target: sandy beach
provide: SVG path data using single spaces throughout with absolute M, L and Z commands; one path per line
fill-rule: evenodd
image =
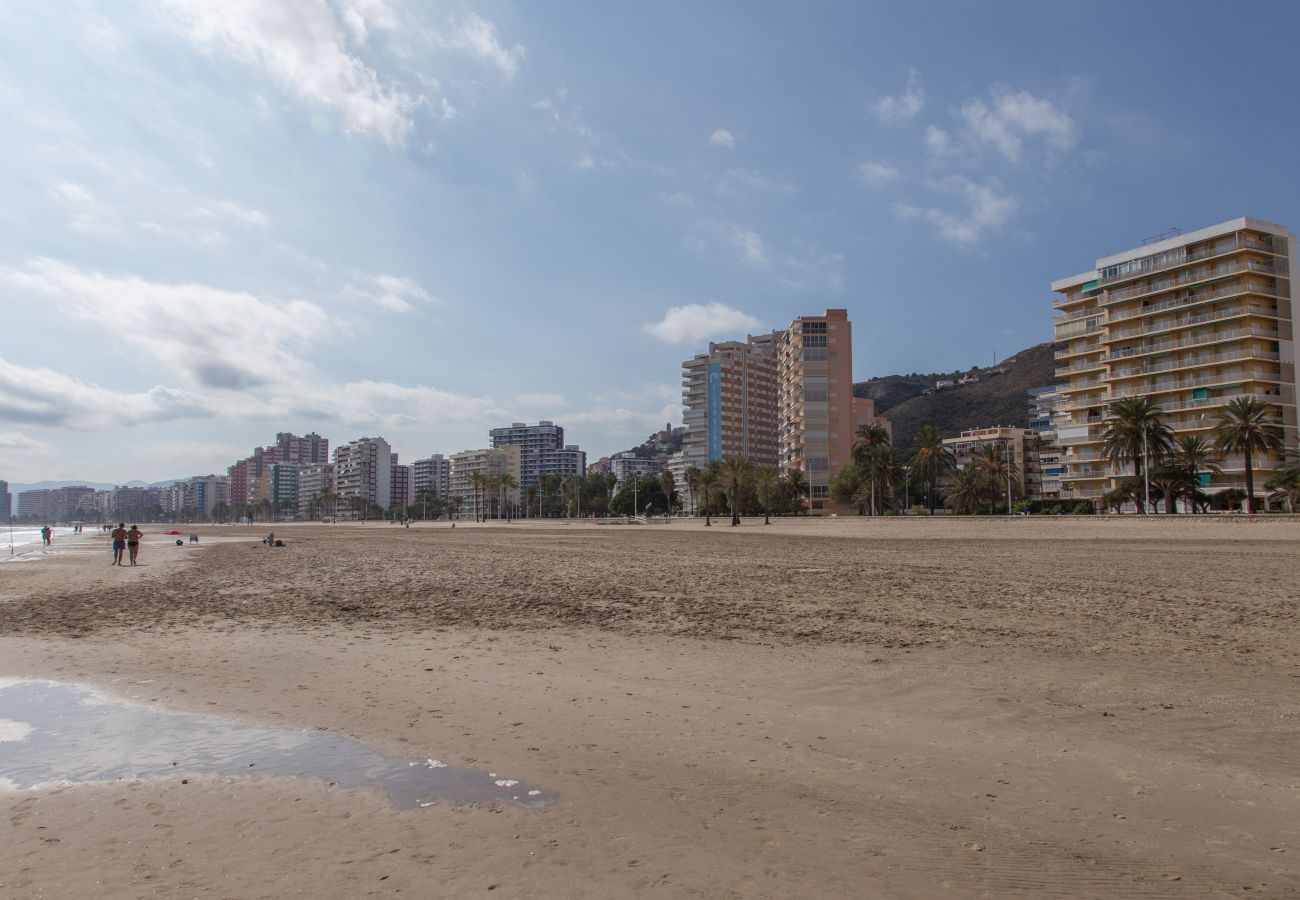
M 153 707 L 349 736 L 392 756 L 434 755 L 460 766 L 508 771 L 559 796 L 544 810 L 488 804 L 393 810 L 380 792 L 300 779 L 191 776 L 0 793 L 9 825 L 0 848 L 0 896 L 25 897 L 858 897 L 1283 897 L 1300 895 L 1300 585 L 1300 521 L 1184 517 L 1079 519 L 835 520 L 622 526 L 553 524 L 275 527 L 288 546 L 267 550 L 257 529 L 204 528 L 199 546 L 176 547 L 151 529 L 137 569 L 113 569 L 97 534 L 26 562 L 0 564 L 0 676 L 81 683 Z

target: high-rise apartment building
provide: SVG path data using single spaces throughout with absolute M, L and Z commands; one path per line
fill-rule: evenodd
M 276 461 L 306 465 L 326 464 L 330 461 L 329 440 L 314 432 L 301 437 L 290 433 L 280 433 L 276 434 L 275 455 Z
M 450 496 L 451 460 L 440 454 L 434 454 L 427 458 L 415 460 L 412 464 L 413 489 L 416 494 L 431 491 L 444 500 Z
M 357 516 L 368 515 L 369 510 L 357 508 L 364 505 L 374 505 L 386 510 L 391 506 L 392 474 L 392 449 L 382 437 L 364 437 L 336 448 L 334 452 L 334 465 L 335 491 L 340 497 L 340 515 Z
M 298 484 L 303 465 L 295 462 L 276 461 L 268 465 L 262 480 L 264 499 L 270 503 L 274 514 L 281 517 L 291 517 L 298 512 Z
M 685 431 L 681 452 L 684 466 L 699 466 L 731 456 L 743 456 L 756 465 L 776 465 L 778 461 L 778 402 L 777 347 L 781 332 L 748 337 L 746 341 L 710 342 L 708 352 L 683 362 L 683 398 Z
M 0 516 L 3 516 L 6 520 L 13 514 L 13 498 L 9 490 L 8 481 L 0 480 Z
M 521 448 L 516 445 L 508 445 L 503 447 L 464 451 L 451 456 L 451 496 L 461 498 L 460 513 L 461 518 L 479 518 L 495 514 L 504 515 L 501 505 L 502 501 L 512 508 L 519 504 L 520 492 L 519 488 L 486 490 L 482 487 L 476 489 L 472 476 L 478 473 L 492 479 L 507 475 L 520 484 Z
M 82 514 L 95 512 L 95 489 L 90 486 L 79 485 L 50 489 L 41 489 L 19 492 L 17 518 L 44 524 L 66 523 L 79 519 Z
M 625 481 L 633 477 L 640 479 L 648 475 L 658 475 L 665 467 L 655 458 L 639 457 L 631 451 L 614 454 L 610 459 L 610 471 L 615 477 L 616 488 L 621 487 Z
M 319 505 L 319 499 L 334 492 L 334 466 L 330 463 L 303 466 L 298 473 L 297 482 L 297 512 L 300 517 L 327 515 L 334 513 L 333 506 L 326 508 Z
M 412 466 L 399 464 L 397 453 L 393 453 L 391 459 L 391 477 L 390 504 L 391 508 L 410 506 L 414 501 L 414 490 Z
M 890 428 L 887 420 L 875 416 L 874 400 L 853 397 L 852 350 L 852 328 L 845 309 L 827 309 L 821 316 L 800 316 L 781 334 L 778 349 L 778 459 L 782 471 L 802 470 L 809 485 L 809 505 L 812 511 L 826 511 L 830 506 L 828 485 L 830 474 L 851 461 L 851 454 L 858 425 L 875 422 Z
M 586 454 L 575 445 L 565 445 L 563 428 L 543 419 L 536 425 L 515 422 L 508 427 L 490 429 L 489 437 L 492 447 L 499 449 L 508 446 L 517 446 L 520 450 L 520 487 L 525 488 L 538 484 L 542 475 L 556 475 L 563 477 L 586 474 Z
M 1252 394 L 1268 405 L 1272 420 L 1282 428 L 1287 446 L 1296 446 L 1295 346 L 1298 338 L 1291 273 L 1297 264 L 1297 235 L 1278 225 L 1251 218 L 1238 218 L 1186 234 L 1178 234 L 1096 260 L 1095 269 L 1051 283 L 1057 294 L 1055 332 L 1059 401 L 1056 411 L 1056 431 L 1063 467 L 1061 497 L 1096 499 L 1134 469 L 1110 465 L 1099 446 L 1109 405 L 1120 398 L 1148 396 L 1164 411 L 1165 421 L 1178 436 L 1197 435 L 1210 439 L 1218 417 L 1232 398 Z M 1208 493 L 1244 486 L 1244 459 L 1233 455 L 1219 462 L 1223 474 L 1201 473 L 1200 480 Z M 1280 459 L 1267 455 L 1253 459 L 1257 490 Z

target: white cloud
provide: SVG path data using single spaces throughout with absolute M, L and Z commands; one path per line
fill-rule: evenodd
M 191 209 L 187 215 L 192 218 L 225 218 L 247 228 L 260 230 L 267 228 L 270 224 L 269 216 L 258 210 L 244 207 L 232 201 L 226 200 L 213 200 L 203 202 Z
M 742 252 L 742 259 L 746 264 L 756 266 L 766 266 L 768 262 L 761 236 L 756 231 L 740 228 L 733 228 L 729 236 L 730 242 Z
M 50 188 L 50 194 L 55 198 L 70 205 L 81 206 L 93 203 L 93 197 L 87 189 L 76 183 L 64 181 L 57 184 Z
M 204 50 L 221 52 L 265 72 L 285 90 L 310 104 L 337 112 L 349 132 L 377 136 L 391 146 L 402 146 L 413 126 L 412 113 L 418 101 L 399 87 L 382 84 L 376 72 L 347 50 L 345 27 L 325 0 L 226 0 L 220 4 L 199 0 L 159 0 L 179 22 L 190 39 Z
M 0 432 L 0 450 L 13 451 L 33 451 L 47 449 L 47 445 L 15 432 Z M 4 361 L 0 360 L 0 366 Z
M 525 49 L 518 44 L 508 48 L 500 41 L 495 24 L 473 13 L 469 13 L 460 20 L 442 40 L 444 47 L 462 52 L 497 69 L 508 78 L 514 77 L 526 55 Z
M 796 189 L 793 185 L 775 180 L 754 169 L 746 168 L 734 168 L 725 173 L 719 186 L 719 190 L 723 193 L 732 193 L 741 188 L 779 193 L 794 193 Z
M 644 330 L 663 341 L 675 344 L 696 343 L 722 335 L 738 333 L 758 328 L 760 324 L 756 318 L 738 309 L 716 302 L 705 304 L 691 304 L 669 308 L 660 322 L 642 326 Z
M 366 276 L 361 284 L 353 283 L 344 288 L 343 295 L 347 299 L 364 301 L 391 312 L 403 313 L 410 312 L 416 303 L 436 304 L 438 301 L 417 282 L 409 277 L 382 274 L 373 276 Z
M 952 154 L 955 150 L 952 138 L 947 131 L 940 127 L 931 125 L 926 130 L 926 147 L 933 156 L 942 157 Z
M 895 205 L 895 213 L 904 218 L 928 221 L 936 227 L 941 237 L 957 245 L 969 247 L 975 245 L 989 232 L 997 231 L 1010 220 L 1019 207 L 1019 199 L 1005 192 L 994 178 L 979 184 L 961 176 L 955 176 L 933 186 L 950 194 L 965 205 L 964 211 L 956 212 L 939 208 L 900 203 Z
M 565 407 L 569 404 L 562 395 L 551 392 L 527 392 L 517 395 L 514 399 L 518 405 L 528 408 L 556 408 Z
M 310 340 L 326 331 L 327 319 L 323 311 L 309 301 L 267 301 L 247 293 L 214 288 L 198 284 L 170 284 L 146 281 L 135 276 L 113 277 L 80 269 L 53 259 L 35 259 L 20 270 L 0 270 L 0 279 L 30 294 L 52 298 L 68 313 L 95 324 L 111 321 L 119 338 L 167 368 L 206 388 L 238 390 L 257 387 L 304 371 L 305 363 L 301 355 Z
M 873 107 L 880 121 L 890 124 L 908 122 L 915 118 L 923 109 L 925 101 L 925 93 L 920 84 L 920 73 L 913 67 L 909 72 L 906 87 L 900 95 L 883 97 Z
M 1006 85 L 995 85 L 991 92 L 991 103 L 977 98 L 966 101 L 961 107 L 958 114 L 973 142 L 990 147 L 1010 162 L 1019 162 L 1026 138 L 1041 138 L 1053 152 L 1066 152 L 1078 143 L 1078 129 L 1070 116 L 1051 102 L 1025 91 L 1012 92 Z
M 118 425 L 131 425 L 184 418 L 212 416 L 212 410 L 202 399 L 187 391 L 157 386 L 145 392 L 120 392 L 101 387 L 46 368 L 27 368 L 0 359 L 0 421 L 24 423 L 43 427 L 91 430 Z
M 726 129 L 718 128 L 710 135 L 709 142 L 710 145 L 730 148 L 734 148 L 735 144 L 735 139 L 732 133 Z
M 857 169 L 858 178 L 864 184 L 871 187 L 878 187 L 893 183 L 899 180 L 901 176 L 899 171 L 895 166 L 883 161 L 867 161 L 860 164 Z

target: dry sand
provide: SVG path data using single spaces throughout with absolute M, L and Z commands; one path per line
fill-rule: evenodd
M 168 708 L 348 734 L 396 756 L 437 755 L 456 764 L 505 770 L 561 795 L 553 807 L 391 810 L 376 790 L 351 791 L 308 780 L 179 778 L 0 795 L 10 823 L 0 848 L 0 897 L 465 897 L 1120 897 L 1295 896 L 1300 893 L 1300 587 L 1300 521 L 1125 519 L 856 520 L 661 526 L 276 527 L 290 546 L 268 551 L 250 530 L 211 529 L 198 549 L 146 544 L 140 569 L 110 569 L 106 554 L 63 553 L 32 563 L 0 564 L 0 676 L 38 676 L 85 683 Z

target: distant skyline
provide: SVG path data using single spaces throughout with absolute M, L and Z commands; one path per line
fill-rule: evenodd
M 18 0 L 0 6 L 0 189 L 0 479 L 123 482 L 219 472 L 279 431 L 320 432 L 334 443 L 382 434 L 406 460 L 485 446 L 490 427 L 550 418 L 595 459 L 680 420 L 680 362 L 715 341 L 786 326 L 794 316 L 845 306 L 855 326 L 854 376 L 967 368 L 1051 339 L 1051 282 L 1175 225 L 1189 230 L 1245 214 L 1300 228 L 1290 97 L 1300 12 L 1293 3 L 1254 3 L 1250 16 L 1223 16 L 1223 4 L 831 3 L 772 9 L 752 4 L 440 3 L 391 0 L 144 0 L 112 4 Z

